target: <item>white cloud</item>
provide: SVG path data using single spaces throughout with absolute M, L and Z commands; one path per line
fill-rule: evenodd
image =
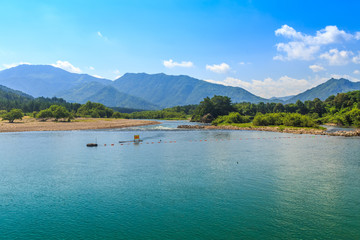
M 320 46 L 310 46 L 302 42 L 290 42 L 288 43 L 279 43 L 275 46 L 277 46 L 277 51 L 282 52 L 286 52 L 287 56 L 279 55 L 276 56 L 272 59 L 277 60 L 293 60 L 297 59 L 302 60 L 310 60 L 314 59 L 314 54 L 318 52 L 320 50 Z
M 346 51 L 344 50 L 340 51 L 337 49 L 332 49 L 320 55 L 320 58 L 328 61 L 329 65 L 336 66 L 346 65 L 349 61 L 350 60 L 350 56 L 354 54 L 350 51 Z
M 21 65 L 32 65 L 30 63 L 26 62 L 20 62 L 18 63 L 4 64 L 3 65 L 4 68 L 6 69 L 15 67 Z
M 287 25 L 283 25 L 281 28 L 276 30 L 275 33 L 276 36 L 282 36 L 291 40 L 286 43 L 280 43 L 276 44 L 277 50 L 279 52 L 283 52 L 285 55 L 279 54 L 272 59 L 277 60 L 310 60 L 314 59 L 316 54 L 320 51 L 322 46 L 332 44 L 339 43 L 353 39 L 358 39 L 360 34 L 356 33 L 355 35 L 350 34 L 338 29 L 337 26 L 327 26 L 323 29 L 316 32 L 316 35 L 308 35 L 297 31 L 293 28 Z
M 356 78 L 346 74 L 342 75 L 336 74 L 331 74 L 331 78 L 339 79 L 342 78 L 347 79 L 354 82 L 360 82 L 360 79 Z
M 314 72 L 318 72 L 326 70 L 325 68 L 319 65 L 310 65 L 309 68 Z
M 88 68 L 91 70 L 95 70 L 95 68 L 91 66 Z
M 354 72 L 352 73 L 356 74 L 360 74 L 360 71 L 358 70 L 354 70 Z
M 356 64 L 360 64 L 360 51 L 358 55 L 353 57 L 352 60 L 352 62 Z
M 360 32 L 356 32 L 355 38 L 356 40 L 360 40 Z
M 168 68 L 179 67 L 193 67 L 193 63 L 190 61 L 175 62 L 171 59 L 167 60 L 169 61 L 165 60 L 163 61 L 163 65 Z
M 98 37 L 106 41 L 108 41 L 108 38 L 105 36 L 99 31 L 98 30 L 97 35 Z
M 230 71 L 230 67 L 229 65 L 225 63 L 222 63 L 218 65 L 214 64 L 215 65 L 206 65 L 206 69 L 216 73 L 226 73 L 229 69 Z
M 57 64 L 51 64 L 52 66 L 57 67 L 70 72 L 75 73 L 82 73 L 81 69 L 72 65 L 70 62 L 66 61 L 60 61 L 60 60 L 55 63 Z
M 105 79 L 104 78 L 104 77 L 97 75 L 90 75 L 97 78 Z
M 307 80 L 303 79 L 297 79 L 291 78 L 287 76 L 283 76 L 277 80 L 273 80 L 272 78 L 267 78 L 262 81 L 260 80 L 252 80 L 251 82 L 243 81 L 239 79 L 228 77 L 223 81 L 205 80 L 209 82 L 220 84 L 228 86 L 241 87 L 256 95 L 263 97 L 268 98 L 275 96 L 285 96 L 294 95 L 302 92 L 314 86 L 312 83 Z

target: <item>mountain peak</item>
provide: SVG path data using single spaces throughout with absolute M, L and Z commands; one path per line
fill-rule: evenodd
M 322 100 L 326 100 L 329 96 L 339 94 L 337 93 L 342 93 L 356 90 L 360 90 L 360 82 L 353 82 L 347 79 L 343 78 L 338 79 L 334 78 L 332 78 L 327 81 L 317 86 L 297 95 L 285 102 L 290 103 L 292 103 L 297 101 L 298 100 L 304 101 L 309 100 L 313 100 L 314 98 L 318 98 Z

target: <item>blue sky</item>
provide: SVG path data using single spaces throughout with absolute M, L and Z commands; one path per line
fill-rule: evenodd
M 20 1 L 14 0 L 1 3 L 0 14 L 0 70 L 22 63 L 37 64 L 51 64 L 73 72 L 82 73 L 113 79 L 127 72 L 163 73 L 178 75 L 182 74 L 217 83 L 242 87 L 256 94 L 264 97 L 292 95 L 303 91 L 327 80 L 332 77 L 345 77 L 354 81 L 360 81 L 360 31 L 358 16 L 360 9 L 360 1 L 268 1 L 248 0 L 200 1 L 194 0 L 108 1 Z

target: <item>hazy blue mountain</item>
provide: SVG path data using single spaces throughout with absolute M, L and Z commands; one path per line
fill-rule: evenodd
M 232 87 L 214 84 L 187 76 L 182 75 L 176 76 L 167 75 L 162 73 L 158 74 L 152 74 L 140 73 L 136 74 L 132 73 L 128 73 L 114 81 L 112 85 L 122 92 L 145 99 L 162 107 L 170 107 L 180 105 L 197 104 L 207 96 L 212 97 L 215 95 L 221 95 L 230 97 L 233 102 L 254 102 L 269 101 L 238 87 Z
M 68 72 L 62 69 L 58 68 L 48 65 L 19 65 L 19 66 L 1 71 L 0 74 L 0 84 L 8 87 L 14 89 L 22 91 L 36 97 L 42 96 L 47 97 L 53 97 L 57 92 L 72 88 L 72 87 L 83 83 L 94 82 L 92 81 L 99 82 L 105 84 L 111 83 L 110 80 L 96 78 L 86 74 L 77 74 Z
M 269 99 L 271 102 L 283 102 L 288 100 L 295 96 L 296 95 L 290 95 L 292 96 L 277 97 L 273 97 Z
M 338 79 L 331 78 L 331 79 L 326 82 L 319 85 L 304 92 L 294 96 L 286 101 L 286 103 L 293 103 L 297 101 L 298 100 L 304 101 L 309 100 L 313 100 L 314 98 L 318 98 L 322 100 L 326 100 L 329 96 L 356 90 L 360 90 L 360 82 L 352 82 L 344 78 Z
M 78 85 L 68 90 L 57 93 L 57 97 L 60 97 L 70 102 L 85 103 L 89 101 L 101 103 L 107 106 L 112 107 L 132 108 L 141 109 L 148 109 L 150 110 L 155 109 L 159 109 L 159 107 L 143 99 L 126 94 L 119 91 L 115 88 L 111 86 L 96 82 L 87 83 Z

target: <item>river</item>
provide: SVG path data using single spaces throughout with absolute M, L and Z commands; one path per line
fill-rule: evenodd
M 0 133 L 0 239 L 360 239 L 360 137 L 351 138 L 248 131 L 202 130 L 191 131 L 175 129 L 182 121 L 165 121 L 160 125 L 124 129 L 51 132 Z M 144 141 L 140 144 L 126 143 L 122 145 L 118 141 L 132 140 L 136 133 Z M 96 148 L 87 148 L 85 144 L 95 141 L 100 145 Z

